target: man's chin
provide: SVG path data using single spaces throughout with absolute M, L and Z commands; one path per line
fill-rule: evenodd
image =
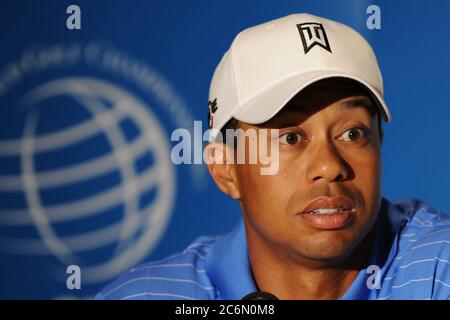
M 303 260 L 310 261 L 315 264 L 322 265 L 333 266 L 341 264 L 347 261 L 354 251 L 356 247 L 354 240 L 344 239 L 329 239 L 325 240 L 323 239 L 319 242 L 313 242 L 306 245 L 297 246 L 296 250 L 299 255 Z

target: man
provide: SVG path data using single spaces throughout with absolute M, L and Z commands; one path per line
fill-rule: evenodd
M 236 38 L 216 69 L 211 83 L 209 109 L 212 132 L 206 151 L 210 158 L 208 169 L 219 189 L 240 202 L 243 218 L 233 232 L 222 237 L 200 237 L 181 253 L 160 261 L 136 267 L 102 290 L 97 298 L 116 299 L 240 299 L 252 292 L 267 292 L 281 299 L 450 299 L 450 219 L 444 214 L 417 199 L 392 203 L 381 197 L 381 147 L 383 136 L 381 120 L 390 121 L 390 113 L 384 101 L 382 80 L 375 56 L 368 43 L 355 31 L 339 23 L 307 14 L 295 14 L 244 30 Z M 228 159 L 235 159 L 235 136 L 223 136 L 227 128 L 259 133 L 266 130 L 277 135 L 256 135 L 257 145 L 277 143 L 277 172 L 267 175 L 261 174 L 262 163 L 237 163 Z M 251 155 L 250 147 L 243 143 L 246 160 Z

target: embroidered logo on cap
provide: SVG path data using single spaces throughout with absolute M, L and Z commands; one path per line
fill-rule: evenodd
M 304 50 L 304 53 L 307 54 L 313 47 L 317 45 L 328 51 L 332 53 L 327 37 L 325 30 L 322 24 L 318 23 L 311 22 L 307 23 L 297 24 L 298 29 L 301 37 Z
M 208 104 L 208 109 L 209 127 L 212 128 L 213 126 L 213 122 L 214 114 L 217 110 L 218 106 L 217 105 L 217 99 L 216 97 L 213 101 L 209 101 Z

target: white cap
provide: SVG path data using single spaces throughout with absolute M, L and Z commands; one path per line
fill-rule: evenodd
M 384 120 L 388 122 L 392 119 L 383 98 L 383 81 L 374 52 L 369 44 L 358 32 L 347 26 L 337 22 L 308 14 L 294 14 L 246 29 L 238 34 L 216 68 L 211 83 L 209 94 L 210 127 L 219 130 L 232 118 L 251 124 L 259 124 L 269 120 L 275 115 L 299 92 L 316 81 L 332 77 L 344 77 L 358 81 L 370 90 Z M 215 135 L 211 134 L 210 141 L 215 140 Z

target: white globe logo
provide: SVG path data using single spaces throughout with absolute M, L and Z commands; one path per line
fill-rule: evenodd
M 72 77 L 52 81 L 40 86 L 25 96 L 24 100 L 30 111 L 25 122 L 23 136 L 12 140 L 0 141 L 0 156 L 19 156 L 21 174 L 0 178 L 0 192 L 22 192 L 28 208 L 15 208 L 1 211 L 0 226 L 14 228 L 34 226 L 41 238 L 28 239 L 0 237 L 0 250 L 18 254 L 41 255 L 52 255 L 64 264 L 78 264 L 82 267 L 83 283 L 96 283 L 109 280 L 138 263 L 155 247 L 168 225 L 175 194 L 175 172 L 170 157 L 169 141 L 157 119 L 145 104 L 128 92 L 106 81 L 83 77 Z M 74 100 L 91 115 L 89 119 L 54 132 L 38 133 L 37 128 L 42 115 L 33 106 L 60 95 Z M 36 165 L 36 155 L 43 155 L 87 141 L 101 133 L 109 144 L 110 152 L 94 158 L 86 158 L 74 165 L 40 170 Z M 41 195 L 43 190 L 63 188 L 74 183 L 80 184 L 113 171 L 119 172 L 120 183 L 94 193 L 87 192 L 80 198 L 55 204 L 47 204 Z M 84 219 L 97 219 L 101 227 L 75 234 L 62 235 L 55 231 L 55 225 L 69 226 Z M 110 256 L 94 264 L 84 264 L 83 253 L 94 254 L 103 247 L 109 245 L 115 248 Z M 140 132 L 132 141 L 127 141 L 125 134 L 119 124 L 124 119 L 129 119 Z M 150 152 L 154 160 L 152 165 L 140 172 L 135 169 L 136 160 Z M 108 210 L 118 206 L 123 207 L 121 217 L 112 221 L 103 217 Z M 150 203 L 140 204 L 140 196 L 148 189 L 154 189 L 156 195 Z M 101 219 L 106 219 L 104 226 Z

